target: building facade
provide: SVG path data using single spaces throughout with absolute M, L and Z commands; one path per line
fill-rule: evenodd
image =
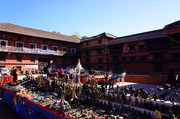
M 120 72 L 125 69 L 130 73 L 134 73 L 136 74 L 143 73 L 141 74 L 150 73 L 165 73 L 169 72 L 169 70 L 173 68 L 176 72 L 180 73 L 180 44 L 179 44 L 170 38 L 170 34 L 166 35 L 165 29 L 158 29 L 160 30 L 155 30 L 153 31 L 136 34 L 122 37 L 117 37 L 113 36 L 109 38 L 108 35 L 103 35 L 104 33 L 102 34 L 85 39 L 81 42 L 80 50 L 81 52 L 81 59 L 83 63 L 83 66 L 89 69 L 91 68 L 96 69 L 100 69 L 106 71 L 111 71 L 119 73 Z M 179 38 L 177 32 L 180 30 L 176 22 L 175 29 L 176 29 L 173 35 L 171 33 L 171 36 L 175 37 L 176 41 L 178 41 L 177 39 Z M 104 42 L 99 42 L 100 39 L 104 39 Z
M 179 45 L 180 43 L 180 20 L 175 22 L 174 22 L 165 26 L 164 28 L 164 32 L 168 38 L 178 43 Z
M 41 71 L 46 71 L 47 67 L 49 66 L 58 68 L 63 67 L 71 66 L 75 66 L 77 62 L 77 58 L 81 57 L 81 62 L 84 68 L 89 69 L 94 69 L 106 71 L 112 71 L 118 73 L 125 69 L 130 73 L 143 73 L 167 73 L 172 67 L 176 72 L 180 73 L 180 45 L 179 41 L 180 27 L 180 21 L 167 25 L 162 29 L 142 33 L 121 37 L 117 37 L 111 34 L 105 32 L 101 34 L 91 37 L 80 40 L 73 37 L 60 34 L 24 27 L 8 23 L 0 23 L 0 67 L 6 67 L 10 69 L 15 66 L 21 71 L 37 69 Z
M 163 29 L 159 29 L 161 30 L 158 30 L 142 33 L 124 37 L 120 37 L 115 39 L 109 43 L 109 58 L 111 63 L 110 64 L 110 68 L 115 71 L 122 71 L 122 70 L 127 68 L 128 72 L 135 73 L 161 73 L 166 72 L 166 73 L 172 68 L 176 71 L 180 71 L 180 63 L 179 65 L 180 59 L 179 55 L 180 53 L 180 45 L 166 37 L 163 31 Z
M 24 71 L 28 69 L 33 70 L 37 69 L 41 71 L 46 71 L 47 67 L 49 66 L 59 68 L 59 67 L 72 66 L 76 64 L 76 50 L 78 46 L 80 41 L 77 39 L 73 37 L 60 34 L 29 28 L 16 25 L 8 23 L 0 23 L 0 67 L 5 67 L 9 68 L 9 70 L 16 65 L 19 70 Z
M 80 45 L 80 49 L 79 49 L 81 56 L 81 61 L 83 66 L 88 69 L 104 70 L 108 70 L 109 69 L 108 65 L 109 67 L 108 55 L 109 55 L 108 51 L 108 47 L 107 46 L 110 41 L 115 38 L 117 37 L 107 33 L 103 33 L 86 39 L 85 39 L 81 41 Z

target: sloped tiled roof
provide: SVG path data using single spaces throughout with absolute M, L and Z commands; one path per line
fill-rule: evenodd
M 163 29 L 159 29 L 161 30 L 157 30 L 141 33 L 132 35 L 121 37 L 116 38 L 110 41 L 109 44 L 110 45 L 119 44 L 127 42 L 131 42 L 145 40 L 157 38 L 165 37 L 164 32 L 163 34 Z
M 37 37 L 49 39 L 64 41 L 68 42 L 79 43 L 80 41 L 80 40 L 74 37 L 61 34 L 50 32 L 36 29 L 25 27 L 9 23 L 2 22 L 4 23 L 0 23 L 0 31 L 2 31 L 7 32 L 20 34 L 25 35 Z
M 171 29 L 180 27 L 180 20 L 175 22 L 174 22 L 165 26 L 164 29 Z
M 99 34 L 100 35 L 93 36 L 88 38 L 82 39 L 82 43 L 84 41 L 97 39 L 98 38 L 104 38 L 105 37 L 114 39 L 112 38 L 116 38 L 117 37 L 113 35 L 106 32 L 103 33 Z

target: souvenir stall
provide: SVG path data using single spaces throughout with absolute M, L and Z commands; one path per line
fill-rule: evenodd
M 123 84 L 115 86 L 106 86 L 110 84 L 104 83 L 98 85 L 94 79 L 87 81 L 84 84 L 80 83 L 80 79 L 82 66 L 80 64 L 79 60 L 76 68 L 77 72 L 77 81 L 71 79 L 67 76 L 68 72 L 64 77 L 57 79 L 46 79 L 45 81 L 38 77 L 37 78 L 29 77 L 20 81 L 18 80 L 14 82 L 5 84 L 2 86 L 0 86 L 0 96 L 5 103 L 6 103 L 21 116 L 24 118 L 41 119 L 63 119 L 94 118 L 102 119 L 113 118 L 132 118 L 132 119 L 136 118 L 145 119 L 143 118 L 154 119 L 168 119 L 172 117 L 180 118 L 180 100 L 180 96 L 179 92 L 175 89 L 169 89 L 172 87 L 169 85 L 164 85 L 165 90 L 162 94 L 158 93 L 153 90 L 149 91 L 149 92 L 140 87 L 136 89 L 132 86 L 131 87 L 127 87 Z M 118 76 L 113 77 L 108 81 L 113 81 L 120 77 L 119 74 Z M 158 92 L 163 91 L 162 87 L 157 88 Z M 88 77 L 88 80 L 92 77 Z
M 4 77 L 0 77 L 0 85 L 6 84 L 10 82 L 13 82 L 13 76 L 2 76 Z
M 29 100 L 28 97 L 24 96 L 23 97 L 18 95 L 10 90 L 1 86 L 0 87 L 0 96 L 3 100 L 5 102 L 14 110 L 22 117 L 24 118 L 35 119 L 53 119 L 51 118 L 56 119 L 67 119 L 69 118 L 62 115 L 63 114 L 58 114 L 51 110 L 49 110 L 45 108 L 41 105 L 38 104 L 33 101 Z M 35 95 L 27 95 L 33 97 L 37 96 L 35 94 L 33 94 Z
M 50 119 L 55 118 L 59 119 L 64 118 L 62 119 L 68 118 L 66 119 L 72 118 L 74 119 L 80 117 L 87 117 L 91 118 L 100 117 L 104 119 L 107 117 L 112 117 L 117 116 L 130 118 L 138 116 L 141 118 L 148 116 L 148 118 L 153 119 L 153 116 L 158 116 L 167 119 L 171 116 L 171 113 L 173 113 L 177 116 L 180 116 L 176 111 L 180 111 L 179 106 L 180 102 L 174 98 L 175 99 L 170 101 L 163 99 L 159 99 L 159 96 L 152 92 L 148 93 L 142 89 L 133 89 L 133 87 L 129 88 L 123 87 L 106 89 L 105 87 L 101 87 L 91 86 L 87 82 L 81 87 L 74 82 L 62 83 L 63 84 L 60 88 L 61 92 L 57 92 L 59 88 L 57 88 L 53 91 L 53 87 L 47 87 L 41 88 L 43 86 L 37 87 L 33 81 L 29 82 L 29 81 L 25 83 L 23 82 L 15 86 L 6 84 L 6 85 L 0 87 L 0 96 L 3 100 L 5 102 L 21 116 L 24 118 L 43 119 Z M 174 107 L 175 111 L 171 111 Z M 61 93 L 59 97 L 59 93 Z

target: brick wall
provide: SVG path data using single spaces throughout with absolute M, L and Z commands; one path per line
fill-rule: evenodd
M 52 63 L 58 66 L 59 67 L 66 66 L 70 66 L 74 65 L 74 62 L 72 62 L 77 60 L 77 57 L 71 56 L 62 56 L 44 55 L 40 55 L 24 53 L 20 53 L 4 52 L 0 52 L 0 55 L 5 56 L 5 62 L 3 61 L 0 62 L 0 66 L 4 66 L 10 69 L 15 66 L 17 66 L 21 67 L 21 70 L 25 71 L 28 67 L 32 67 L 36 66 L 37 67 L 39 63 L 38 59 L 41 58 L 48 59 L 50 60 L 50 64 Z M 71 48 L 78 48 L 79 45 L 80 44 L 61 41 L 54 40 L 48 39 L 39 38 L 30 36 L 26 36 L 18 34 L 8 33 L 4 32 L 0 32 L 0 39 L 8 41 L 8 46 L 6 47 L 12 46 L 16 47 L 16 41 L 23 42 L 23 47 L 26 48 L 30 48 L 30 43 L 35 43 L 37 49 L 41 49 L 42 48 L 42 44 L 47 45 L 48 45 L 47 51 L 48 50 L 52 50 L 52 46 L 58 46 L 58 50 L 61 51 L 62 51 L 62 47 L 66 47 L 66 51 L 69 52 L 71 52 Z M 22 61 L 20 62 L 17 61 L 17 56 L 18 56 L 22 57 Z M 33 57 L 35 58 L 35 62 L 31 62 L 31 57 Z M 54 58 L 56 61 L 56 63 L 53 63 Z M 66 62 L 66 63 L 64 62 L 65 60 Z
M 141 83 L 150 84 L 154 84 L 161 85 L 166 83 L 167 81 L 167 76 L 160 76 L 146 75 L 127 75 L 125 78 L 125 82 L 130 82 Z

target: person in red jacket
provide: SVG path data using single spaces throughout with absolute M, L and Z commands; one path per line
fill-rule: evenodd
M 46 79 L 44 84 L 46 85 L 44 86 L 49 86 L 49 81 L 50 80 Z

